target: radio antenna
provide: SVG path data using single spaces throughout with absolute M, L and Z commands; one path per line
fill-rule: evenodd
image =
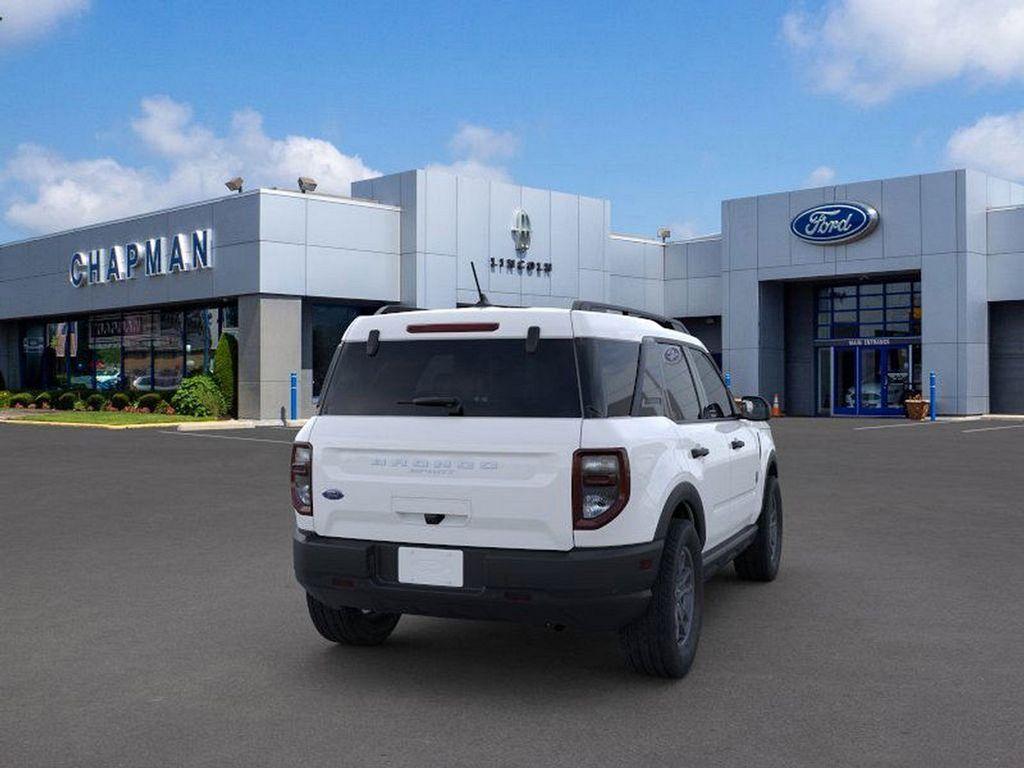
M 479 301 L 473 306 L 478 307 L 487 307 L 491 305 L 486 296 L 481 290 L 476 268 L 475 263 L 472 261 L 470 262 L 476 288 L 479 296 Z

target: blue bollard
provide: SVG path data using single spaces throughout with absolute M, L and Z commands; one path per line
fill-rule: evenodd
M 932 370 L 929 375 L 930 399 L 929 412 L 931 421 L 936 421 L 936 410 L 937 406 L 936 399 L 936 374 L 934 370 Z
M 298 376 L 296 372 L 290 372 L 290 419 L 295 421 L 298 417 Z
M 724 372 L 724 378 L 725 384 L 727 388 L 731 389 L 731 372 Z

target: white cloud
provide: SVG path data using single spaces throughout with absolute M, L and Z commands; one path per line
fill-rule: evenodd
M 971 125 L 956 130 L 947 143 L 947 156 L 952 164 L 987 171 L 1017 179 L 1024 179 L 1024 111 L 1009 114 L 984 116 Z
M 829 185 L 834 181 L 836 173 L 834 169 L 828 166 L 820 165 L 810 172 L 804 181 L 804 185 L 808 187 L 815 187 Z
M 501 132 L 482 126 L 470 124 L 463 124 L 449 142 L 449 149 L 456 159 L 447 164 L 434 163 L 427 166 L 427 170 L 439 170 L 455 174 L 508 182 L 512 181 L 511 175 L 501 162 L 512 158 L 518 150 L 519 144 L 518 138 L 510 132 Z
M 0 174 L 0 180 L 9 194 L 4 218 L 11 224 L 33 232 L 48 232 L 130 215 L 226 193 L 223 182 L 236 175 L 244 176 L 247 188 L 275 185 L 292 188 L 299 175 L 313 176 L 320 183 L 319 192 L 349 194 L 351 182 L 380 174 L 356 156 L 343 154 L 334 144 L 321 139 L 294 135 L 275 140 L 264 132 L 260 114 L 248 109 L 234 114 L 229 132 L 222 136 L 194 121 L 191 107 L 163 95 L 142 100 L 140 116 L 132 122 L 132 128 L 155 163 L 151 166 L 130 167 L 110 157 L 72 161 L 46 148 L 27 143 L 19 146 Z
M 510 132 L 499 132 L 487 127 L 464 123 L 450 141 L 449 146 L 455 155 L 480 160 L 503 159 L 511 158 L 517 150 L 519 142 L 516 136 Z
M 835 0 L 812 11 L 800 10 L 787 13 L 782 22 L 783 37 L 798 55 L 813 89 L 867 105 L 886 101 L 900 91 L 922 87 L 963 76 L 998 82 L 1024 79 L 1024 4 L 1017 0 Z
M 667 226 L 671 233 L 669 240 L 674 241 L 688 240 L 708 234 L 705 230 L 700 227 L 697 223 L 691 220 L 686 220 L 673 223 Z
M 89 8 L 89 0 L 6 0 L 0 8 L 0 14 L 3 18 L 0 22 L 0 50 L 12 45 L 38 38 L 49 32 L 63 19 L 82 13 Z

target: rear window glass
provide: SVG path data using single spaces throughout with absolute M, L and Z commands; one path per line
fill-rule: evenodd
M 579 417 L 581 410 L 573 344 L 571 339 L 542 339 L 534 353 L 527 353 L 525 339 L 477 339 L 382 341 L 375 355 L 368 355 L 366 342 L 343 343 L 321 403 L 320 413 L 325 415 L 448 416 L 453 409 L 449 406 L 421 405 L 399 402 L 420 398 L 457 399 L 466 417 Z
M 576 341 L 585 418 L 600 418 L 630 415 L 636 379 L 640 346 L 637 342 L 590 338 L 578 338 Z

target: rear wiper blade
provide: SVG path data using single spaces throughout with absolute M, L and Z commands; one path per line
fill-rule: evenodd
M 457 397 L 447 396 L 424 396 L 403 400 L 396 401 L 398 404 L 409 405 L 433 407 L 447 407 L 449 410 L 449 415 L 460 416 L 464 414 L 463 406 L 461 400 Z

